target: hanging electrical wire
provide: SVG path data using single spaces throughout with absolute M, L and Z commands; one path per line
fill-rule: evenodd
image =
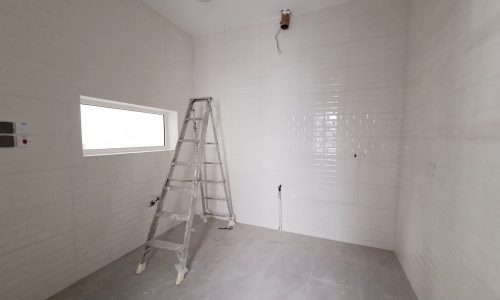
M 276 45 L 276 46 L 278 53 L 281 55 L 282 52 L 281 51 L 279 41 L 279 36 L 281 32 L 281 27 L 275 35 Z

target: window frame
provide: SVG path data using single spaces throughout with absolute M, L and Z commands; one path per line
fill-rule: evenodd
M 80 114 L 80 123 L 81 129 L 80 134 L 82 151 L 84 157 L 108 155 L 117 155 L 135 153 L 141 153 L 165 151 L 174 151 L 178 136 L 178 120 L 176 111 L 162 109 L 145 106 L 91 97 L 81 95 L 79 104 Z M 139 112 L 145 113 L 158 114 L 163 116 L 164 132 L 164 146 L 159 146 L 134 147 L 118 148 L 92 149 L 84 149 L 83 140 L 83 125 L 81 115 L 81 106 L 83 105 L 94 106 L 115 109 Z

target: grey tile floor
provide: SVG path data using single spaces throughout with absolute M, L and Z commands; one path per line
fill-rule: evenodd
M 191 299 L 210 300 L 222 300 L 226 299 L 239 300 L 326 300 L 330 299 L 355 300 L 376 300 L 380 299 L 403 300 L 413 300 L 417 299 L 398 261 L 393 252 L 272 230 L 241 224 L 231 231 L 217 229 L 225 224 L 219 221 L 210 221 L 207 225 L 197 221 L 191 249 L 190 271 L 181 286 L 175 286 L 176 272 L 173 266 L 177 262 L 175 253 L 159 250 L 154 253 L 144 273 L 140 275 L 134 274 L 142 252 L 142 246 L 74 284 L 51 298 L 51 300 L 68 299 L 138 299 L 187 300 Z M 184 225 L 180 225 L 167 232 L 163 238 L 180 241 L 182 237 Z

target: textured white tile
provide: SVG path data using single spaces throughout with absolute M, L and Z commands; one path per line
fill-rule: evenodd
M 278 28 L 276 20 L 235 28 L 223 33 L 195 39 L 196 49 L 207 48 L 208 54 L 194 50 L 195 94 L 202 95 L 213 93 L 218 109 L 236 215 L 241 222 L 276 228 L 278 220 L 277 185 L 283 184 L 284 230 L 392 249 L 394 241 L 396 201 L 404 90 L 406 47 L 406 1 L 392 0 L 379 1 L 359 0 L 336 5 L 316 11 L 293 15 L 291 29 L 280 34 L 281 56 L 276 52 L 274 36 Z
M 72 2 L 53 0 L 42 3 L 35 1 L 6 1 L 0 3 L 0 120 L 28 121 L 32 142 L 28 148 L 7 149 L 0 156 L 0 263 L 4 271 L 0 277 L 0 299 L 45 299 L 77 280 L 87 275 L 143 243 L 153 214 L 147 206 L 148 201 L 158 193 L 167 169 L 169 154 L 152 153 L 86 158 L 82 157 L 79 115 L 79 95 L 84 95 L 174 110 L 185 110 L 187 99 L 192 96 L 192 39 L 139 1 L 103 1 Z
M 403 148 L 396 248 L 400 260 L 416 292 L 420 299 L 500 299 L 499 248 L 498 189 L 500 138 L 498 129 L 500 124 L 498 95 L 498 54 L 500 49 L 498 19 L 500 8 L 497 1 L 410 1 L 409 51 L 407 93 L 404 117 L 404 144 Z

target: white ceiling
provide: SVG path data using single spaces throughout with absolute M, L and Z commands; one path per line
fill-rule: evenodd
M 211 33 L 220 32 L 225 29 L 247 24 L 254 23 L 258 21 L 280 16 L 281 9 L 286 8 L 290 8 L 293 14 L 317 9 L 330 6 L 346 0 L 214 0 L 204 3 L 194 0 L 142 0 L 144 1 L 171 21 L 195 37 L 206 35 Z

